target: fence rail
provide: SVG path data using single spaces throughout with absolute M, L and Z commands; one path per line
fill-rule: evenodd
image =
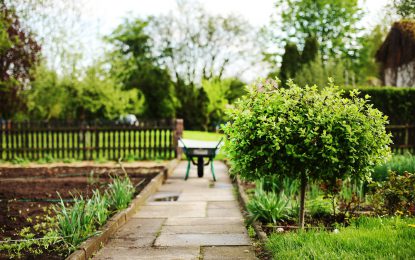
M 121 158 L 148 159 L 169 159 L 177 157 L 177 139 L 182 135 L 183 129 L 183 120 L 179 119 L 174 120 L 142 121 L 134 125 L 119 125 L 109 122 L 80 123 L 56 122 L 30 122 L 16 123 L 9 121 L 0 124 L 0 159 L 7 160 L 12 160 L 18 158 L 37 160 L 44 158 L 65 159 L 93 160 L 102 158 L 114 160 Z

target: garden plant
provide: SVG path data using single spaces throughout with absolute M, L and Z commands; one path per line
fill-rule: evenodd
M 249 93 L 236 103 L 235 107 L 229 111 L 230 122 L 224 127 L 224 131 L 228 138 L 225 145 L 231 162 L 232 172 L 238 174 L 246 180 L 256 180 L 265 176 L 274 175 L 282 178 L 296 179 L 300 181 L 300 199 L 299 222 L 300 227 L 304 229 L 305 203 L 306 186 L 312 181 L 324 181 L 327 193 L 333 195 L 340 192 L 342 181 L 348 179 L 360 180 L 369 179 L 374 166 L 385 161 L 390 155 L 390 150 L 388 146 L 391 142 L 390 135 L 386 133 L 385 126 L 388 118 L 368 103 L 369 95 L 362 98 L 358 97 L 358 90 L 352 90 L 347 97 L 331 80 L 328 86 L 320 89 L 316 86 L 299 87 L 291 81 L 287 82 L 288 88 L 279 88 L 277 81 L 269 80 L 250 87 Z

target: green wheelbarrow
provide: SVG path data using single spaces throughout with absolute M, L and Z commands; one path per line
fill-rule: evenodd
M 211 169 L 213 180 L 216 181 L 214 170 L 213 161 L 222 143 L 223 138 L 221 138 L 219 142 L 209 142 L 184 139 L 179 138 L 179 145 L 183 150 L 187 158 L 188 162 L 185 179 L 188 180 L 191 163 L 197 166 L 197 173 L 199 178 L 203 177 L 204 173 L 204 166 L 211 164 Z

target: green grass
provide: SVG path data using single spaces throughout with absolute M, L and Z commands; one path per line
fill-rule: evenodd
M 393 155 L 391 159 L 389 161 L 382 165 L 375 167 L 374 172 L 372 176 L 373 180 L 378 181 L 386 180 L 386 179 L 388 175 L 388 171 L 394 171 L 399 175 L 401 175 L 406 171 L 413 173 L 415 173 L 415 156 L 408 153 L 409 154 L 399 155 Z
M 224 138 L 224 134 L 218 133 L 199 131 L 195 131 L 185 130 L 183 133 L 183 137 L 184 139 L 188 139 L 204 141 L 214 141 L 218 142 L 223 136 Z M 223 160 L 227 157 L 223 149 L 220 149 L 219 152 L 215 158 L 215 160 Z
M 280 234 L 272 234 L 267 242 L 266 246 L 272 253 L 274 259 L 413 259 L 415 255 L 415 227 L 408 224 L 415 224 L 415 218 L 402 219 L 398 218 L 371 218 L 363 217 L 353 222 L 351 226 L 344 228 L 340 228 L 339 233 L 324 231 L 293 232 Z
M 224 136 L 223 134 L 210 132 L 196 131 L 185 130 L 183 133 L 183 138 L 185 139 L 189 139 L 207 141 L 218 141 Z

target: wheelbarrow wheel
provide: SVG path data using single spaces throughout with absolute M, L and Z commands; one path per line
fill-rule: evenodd
M 203 157 L 198 157 L 197 172 L 199 178 L 202 178 L 204 174 L 204 164 Z

